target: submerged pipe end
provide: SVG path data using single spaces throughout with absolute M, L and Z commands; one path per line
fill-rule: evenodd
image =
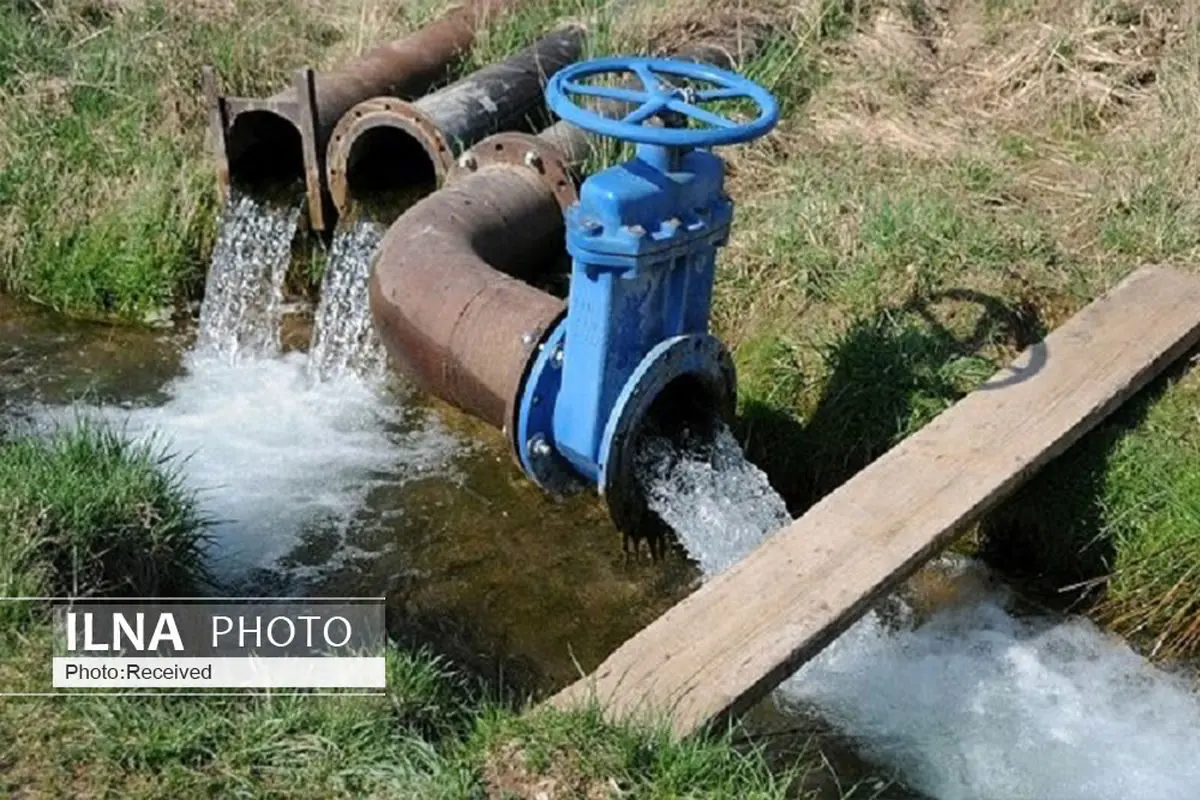
M 328 146 L 326 172 L 332 201 L 339 214 L 344 216 L 356 202 L 385 203 L 398 196 L 424 194 L 436 187 L 453 163 L 453 154 L 449 143 L 434 123 L 411 103 L 390 97 L 378 97 L 359 103 L 348 111 L 335 127 Z

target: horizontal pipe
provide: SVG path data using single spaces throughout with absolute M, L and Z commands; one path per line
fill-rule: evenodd
M 325 74 L 306 69 L 298 72 L 294 86 L 264 99 L 220 96 L 212 67 L 204 68 L 204 88 L 210 108 L 210 122 L 216 147 L 218 183 L 225 198 L 233 185 L 304 180 L 313 228 L 323 230 L 326 226 L 328 195 L 324 175 L 324 157 L 329 138 L 340 117 L 358 102 L 377 95 L 418 96 L 447 75 L 455 59 L 471 46 L 477 33 L 492 16 L 519 6 L 530 0 L 468 0 L 410 36 L 377 47 L 344 66 Z
M 377 329 L 395 364 L 421 388 L 499 428 L 510 431 L 514 399 L 518 396 L 527 365 L 544 336 L 565 311 L 563 301 L 520 280 L 545 271 L 562 254 L 564 227 L 561 207 L 541 179 L 529 169 L 498 165 L 469 176 L 420 200 L 391 226 L 380 245 L 369 284 L 370 306 Z
M 392 98 L 374 98 L 355 105 L 345 114 L 332 133 L 327 156 L 327 179 L 333 203 L 340 214 L 347 214 L 353 194 L 388 194 L 415 188 L 431 189 L 440 181 L 461 151 L 496 131 L 523 126 L 543 104 L 544 85 L 552 74 L 580 58 L 586 33 L 582 26 L 572 25 L 553 32 L 510 58 L 479 70 L 453 84 L 412 103 Z

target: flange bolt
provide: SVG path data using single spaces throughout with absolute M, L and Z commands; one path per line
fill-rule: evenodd
M 538 434 L 531 438 L 528 445 L 531 455 L 535 457 L 542 458 L 549 456 L 552 452 L 552 448 L 546 441 L 542 434 Z

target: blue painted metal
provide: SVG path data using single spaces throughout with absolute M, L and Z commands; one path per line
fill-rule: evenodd
M 518 456 L 526 472 L 543 487 L 554 490 L 583 480 L 601 490 L 614 512 L 626 506 L 632 457 L 629 446 L 655 399 L 674 381 L 690 377 L 718 412 L 730 410 L 735 390 L 732 362 L 722 344 L 707 332 L 717 250 L 727 239 L 734 208 L 724 189 L 724 162 L 704 147 L 747 141 L 763 134 L 778 121 L 778 106 L 768 91 L 740 76 L 706 65 L 657 59 L 631 58 L 589 61 L 566 68 L 552 78 L 547 89 L 548 104 L 562 118 L 587 130 L 640 144 L 634 159 L 593 175 L 582 184 L 579 201 L 566 211 L 567 247 L 573 262 L 566 317 L 551 333 L 531 367 L 522 389 L 517 424 Z M 739 124 L 698 107 L 698 103 L 747 97 L 759 107 L 757 118 Z M 639 104 L 637 110 L 616 121 L 572 104 L 569 95 L 609 98 Z M 613 73 L 635 73 L 643 82 L 643 91 L 583 84 L 583 78 Z M 699 129 L 644 126 L 657 113 L 688 117 L 710 127 Z M 670 86 L 666 78 L 709 83 L 713 88 L 687 89 Z
M 778 122 L 778 103 L 768 90 L 743 77 L 707 64 L 650 58 L 602 58 L 575 64 L 555 73 L 547 85 L 546 95 L 549 106 L 561 118 L 587 131 L 625 141 L 674 148 L 708 147 L 747 142 L 768 132 Z M 737 122 L 702 108 L 703 103 L 738 99 L 751 101 L 759 108 L 757 118 L 747 122 Z M 638 106 L 620 120 L 605 117 L 572 101 L 571 95 L 614 100 Z M 663 112 L 673 112 L 708 126 L 703 128 L 664 128 L 643 126 L 644 122 Z M 642 90 L 583 83 L 585 78 L 623 73 L 636 75 L 642 84 Z M 664 78 L 711 84 L 711 88 L 701 89 L 678 88 Z

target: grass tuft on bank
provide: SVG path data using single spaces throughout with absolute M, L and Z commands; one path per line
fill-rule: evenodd
M 206 520 L 179 475 L 177 461 L 155 441 L 134 442 L 112 427 L 83 419 L 43 435 L 33 432 L 17 433 L 0 442 L 0 596 L 61 596 L 94 593 L 119 596 L 185 595 L 202 589 L 209 581 L 202 557 L 207 545 Z

